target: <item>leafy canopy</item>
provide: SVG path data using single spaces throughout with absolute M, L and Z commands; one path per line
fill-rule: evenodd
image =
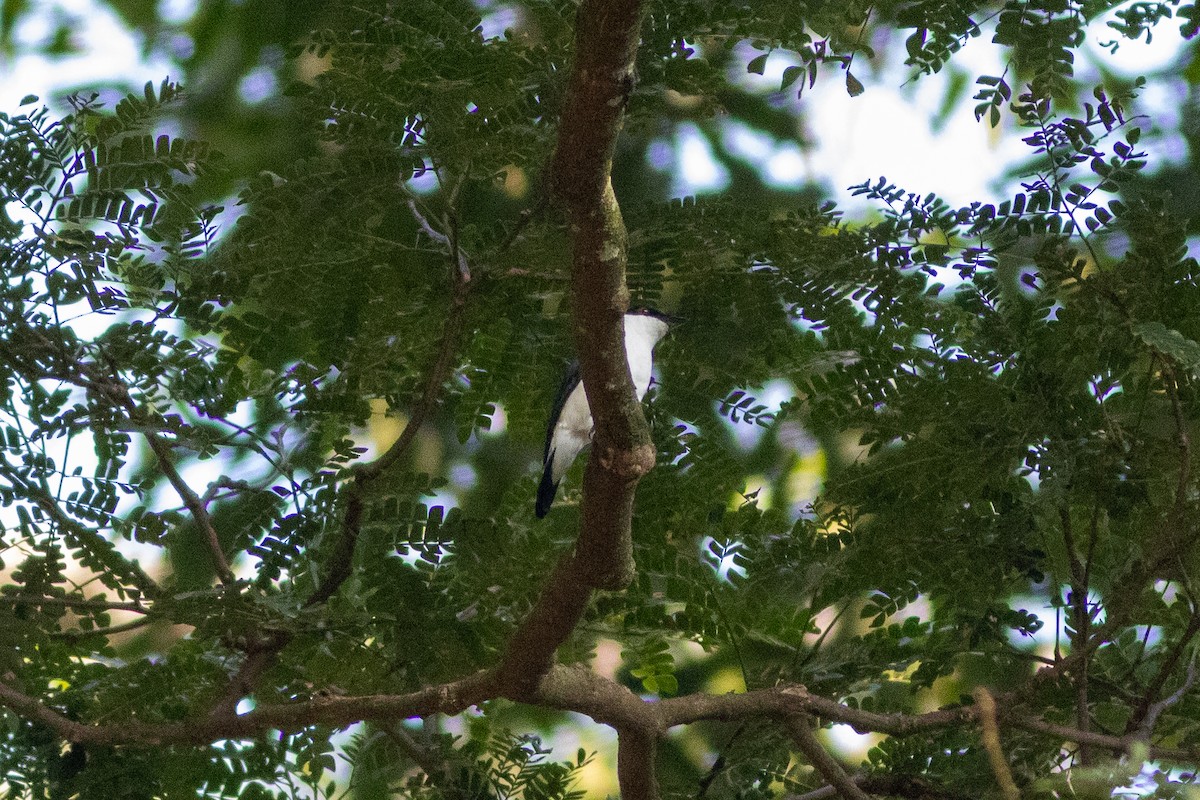
M 806 792 L 844 778 L 880 796 L 1108 796 L 1142 769 L 1148 795 L 1181 797 L 1200 749 L 1195 682 L 1197 488 L 1194 473 L 1200 333 L 1197 263 L 1188 255 L 1188 224 L 1146 177 L 1136 84 L 1079 88 L 1072 65 L 1088 24 L 1108 13 L 1114 34 L 1135 40 L 1176 16 L 1186 38 L 1196 34 L 1194 5 L 1056 2 L 851 4 L 653 2 L 646 7 L 616 166 L 632 303 L 669 309 L 688 320 L 657 350 L 659 381 L 647 408 L 658 464 L 637 486 L 631 585 L 595 596 L 539 689 L 518 697 L 497 678 L 541 591 L 580 524 L 578 468 L 548 520 L 533 519 L 537 455 L 568 344 L 570 229 L 550 196 L 550 163 L 574 57 L 574 4 L 525 1 L 505 35 L 484 39 L 473 3 L 340 4 L 289 55 L 326 68 L 288 93 L 316 146 L 306 155 L 245 178 L 202 142 L 158 131 L 185 96 L 169 81 L 108 108 L 82 98 L 62 120 L 33 102 L 0 119 L 0 495 L 5 583 L 0 592 L 3 793 L 15 797 L 579 797 L 590 748 L 565 756 L 547 745 L 577 710 L 630 734 L 613 693 L 658 699 L 659 721 L 695 723 L 657 743 L 663 795 L 754 797 Z M 1018 130 L 1030 149 L 1020 192 L 959 207 L 879 178 L 854 188 L 879 208 L 874 222 L 848 224 L 835 207 L 763 192 L 654 203 L 641 153 L 656 125 L 730 112 L 768 130 L 786 114 L 730 80 L 787 56 L 780 91 L 792 94 L 842 73 L 851 95 L 862 91 L 855 64 L 895 37 L 915 73 L 937 73 L 986 28 L 1010 58 L 1004 74 L 976 76 L 975 117 Z M 859 764 L 830 768 L 810 748 L 812 719 L 886 733 Z M 244 187 L 229 209 L 208 202 L 205 189 L 231 179 Z M 603 663 L 618 643 L 621 665 L 612 681 L 569 666 Z M 731 673 L 747 701 L 721 692 Z

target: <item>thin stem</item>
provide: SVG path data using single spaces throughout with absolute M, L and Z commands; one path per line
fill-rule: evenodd
M 1090 616 L 1087 603 L 1088 585 L 1088 571 L 1079 558 L 1074 537 L 1072 520 L 1069 507 L 1065 505 L 1059 509 L 1064 543 L 1067 553 L 1071 577 L 1071 594 L 1072 624 L 1071 645 L 1072 653 L 1086 652 L 1090 625 Z M 1086 731 L 1090 728 L 1088 673 L 1090 659 L 1086 655 L 1080 658 L 1075 669 L 1076 709 L 1076 723 L 1079 730 Z M 1090 754 L 1086 746 L 1080 743 L 1080 765 L 1087 766 L 1090 762 Z
M 460 800 L 466 796 L 454 780 L 454 772 L 450 764 L 433 749 L 416 740 L 402 724 L 388 725 L 380 725 L 380 730 L 410 759 L 424 772 L 431 782 L 437 786 L 445 796 L 451 800 Z
M 201 534 L 212 559 L 216 575 L 222 584 L 228 586 L 235 582 L 235 578 L 207 509 L 201 499 L 183 479 L 174 463 L 169 445 L 155 433 L 146 432 L 145 436 L 156 458 L 160 469 L 174 489 L 200 529 Z M 136 407 L 131 406 L 131 412 L 136 412 Z

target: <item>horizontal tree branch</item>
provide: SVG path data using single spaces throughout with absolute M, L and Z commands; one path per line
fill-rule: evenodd
M 351 697 L 325 697 L 294 703 L 261 706 L 245 714 L 224 714 L 170 723 L 142 723 L 129 720 L 101 725 L 77 722 L 8 684 L 14 677 L 9 673 L 0 684 L 0 703 L 22 716 L 45 725 L 63 739 L 77 744 L 158 746 L 168 744 L 205 744 L 222 739 L 253 737 L 271 730 L 294 731 L 317 723 L 339 728 L 366 720 L 396 720 L 440 714 L 454 715 L 497 696 L 496 683 L 491 672 L 481 671 L 464 678 L 402 695 L 374 695 Z
M 1096 746 L 1114 753 L 1126 753 L 1139 741 L 1144 741 L 1135 734 L 1131 735 L 1117 736 L 1082 730 L 1049 722 L 1036 717 L 1016 713 L 1011 710 L 1000 714 L 1001 721 L 1006 725 L 1023 730 L 1044 734 L 1064 741 Z M 1200 763 L 1200 749 L 1185 749 L 1150 745 L 1147 752 L 1150 758 L 1195 764 Z
M 129 719 L 98 725 L 74 721 L 12 685 L 15 675 L 7 674 L 0 683 L 0 704 L 24 717 L 44 724 L 65 740 L 83 744 L 127 745 L 202 744 L 225 738 L 248 738 L 273 730 L 292 731 L 315 723 L 343 727 L 362 721 L 394 721 L 437 714 L 455 715 L 475 705 L 506 696 L 499 669 L 491 669 L 407 694 L 323 698 L 261 707 L 242 715 L 229 713 L 170 723 L 140 723 Z M 808 713 L 824 721 L 847 724 L 858 730 L 901 736 L 979 722 L 979 711 L 974 705 L 916 714 L 869 712 L 810 693 L 803 686 L 782 686 L 736 694 L 715 695 L 699 694 L 650 702 L 642 699 L 625 687 L 582 666 L 553 666 L 527 703 L 582 714 L 610 727 L 659 736 L 671 727 L 704 720 L 785 719 Z M 1013 694 L 997 696 L 1000 724 L 1044 735 L 1066 742 L 1085 743 L 1116 753 L 1126 753 L 1139 739 L 1135 736 L 1113 736 L 1051 723 L 1014 705 Z M 1200 763 L 1200 750 L 1153 746 L 1148 749 L 1149 757 L 1183 763 Z

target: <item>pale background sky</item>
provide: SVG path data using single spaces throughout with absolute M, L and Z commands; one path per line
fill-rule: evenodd
M 897 63 L 884 65 L 879 76 L 860 57 L 854 71 L 867 90 L 857 98 L 848 97 L 839 70 L 824 66 L 816 86 L 790 102 L 804 107 L 815 148 L 807 152 L 731 122 L 722 126 L 727 149 L 758 168 L 769 183 L 788 186 L 810 178 L 828 185 L 833 200 L 851 212 L 865 209 L 863 202 L 851 198 L 846 187 L 886 175 L 891 182 L 920 194 L 935 192 L 955 205 L 986 197 L 1000 199 L 1002 169 L 1026 150 L 1007 118 L 995 132 L 971 115 L 973 87 L 942 129 L 934 132 L 930 120 L 945 96 L 947 81 L 941 74 L 896 86 L 908 69 Z M 109 79 L 135 86 L 180 74 L 164 55 L 142 58 L 143 44 L 138 35 L 127 31 L 111 11 L 88 0 L 48 0 L 23 18 L 15 36 L 20 50 L 48 38 L 62 14 L 83 21 L 74 34 L 81 54 L 60 60 L 27 53 L 0 62 L 0 111 L 13 112 L 27 93 L 47 97 L 82 81 L 93 83 Z M 712 157 L 710 146 L 694 127 L 682 125 L 674 141 L 664 141 L 652 153 L 654 165 L 672 172 L 676 197 L 718 190 L 725 184 L 724 168 Z M 1130 77 L 1172 62 L 1181 44 L 1171 21 L 1162 24 L 1152 43 L 1124 43 L 1115 56 L 1104 53 L 1106 65 Z M 1003 57 L 986 32 L 968 43 L 954 61 L 973 74 L 1000 74 L 1004 68 Z M 1183 99 L 1159 84 L 1141 98 L 1141 110 L 1152 112 L 1164 127 L 1170 127 Z M 776 89 L 785 66 L 795 63 L 779 52 L 769 58 L 764 76 L 744 74 L 737 78 L 745 85 Z M 1093 72 L 1098 43 L 1110 38 L 1102 19 L 1093 24 L 1077 67 L 1083 76 Z M 192 16 L 195 0 L 163 0 L 162 12 L 169 21 L 182 21 Z M 256 99 L 271 88 L 252 72 L 242 87 L 246 99 Z M 501 5 L 485 26 L 485 30 L 501 30 L 508 16 Z M 1182 142 L 1167 143 L 1157 157 L 1179 158 Z M 185 54 L 190 45 L 183 35 L 171 48 Z M 745 47 L 747 60 L 755 52 Z

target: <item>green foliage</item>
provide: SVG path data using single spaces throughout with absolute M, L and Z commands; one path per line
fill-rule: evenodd
M 43 108 L 0 118 L 0 511 L 6 584 L 0 592 L 1 682 L 86 725 L 196 724 L 218 710 L 424 690 L 496 664 L 579 525 L 577 468 L 546 521 L 531 514 L 546 413 L 569 352 L 568 229 L 544 198 L 573 51 L 573 3 L 528 1 L 505 36 L 485 39 L 477 3 L 421 2 L 337 6 L 289 55 L 327 61 L 327 70 L 288 92 L 315 150 L 241 183 L 236 210 L 206 203 L 204 188 L 228 179 L 221 156 L 162 122 L 187 96 L 169 81 L 105 108 L 81 98 L 63 120 Z M 906 714 L 967 704 L 976 686 L 1021 698 L 1009 712 L 1044 724 L 1003 727 L 1004 758 L 1029 797 L 1074 789 L 1108 795 L 1135 772 L 1099 752 L 1067 754 L 1045 725 L 1073 725 L 1177 748 L 1197 745 L 1194 639 L 1200 626 L 1193 592 L 1199 281 L 1186 221 L 1150 186 L 1149 127 L 1133 116 L 1142 82 L 1077 92 L 1073 65 L 1086 23 L 1112 11 L 1114 32 L 1137 39 L 1161 19 L 1194 19 L 1190 7 L 1022 2 L 993 6 L 938 1 L 897 4 L 649 3 L 625 144 L 675 119 L 683 96 L 700 117 L 739 105 L 727 75 L 790 53 L 781 92 L 813 86 L 827 61 L 849 69 L 891 33 L 917 72 L 936 73 L 987 26 L 1011 60 L 1002 74 L 977 76 L 976 118 L 1016 124 L 1030 151 L 1019 190 L 998 204 L 983 198 L 960 207 L 880 178 L 853 188 L 879 210 L 872 222 L 848 222 L 833 204 L 723 196 L 668 202 L 623 202 L 632 303 L 665 307 L 687 319 L 657 351 L 658 379 L 647 406 L 659 464 L 637 487 L 632 586 L 596 597 L 558 660 L 590 664 L 618 642 L 625 688 L 661 698 L 798 684 L 849 709 Z M 495 700 L 452 721 L 340 731 L 323 724 L 188 747 L 64 746 L 42 719 L 6 710 L 0 748 L 7 797 L 581 797 L 586 748 L 565 762 L 550 757 L 566 715 Z M 669 794 L 764 798 L 823 784 L 771 719 L 695 726 L 664 745 L 660 781 Z M 995 769 L 971 724 L 884 738 L 867 754 L 862 779 L 956 796 L 991 796 Z M 1164 769 L 1150 775 L 1159 797 L 1177 796 L 1182 777 Z M 618 174 L 618 197 L 654 197 L 631 176 Z M 267 651 L 247 689 L 238 670 Z

